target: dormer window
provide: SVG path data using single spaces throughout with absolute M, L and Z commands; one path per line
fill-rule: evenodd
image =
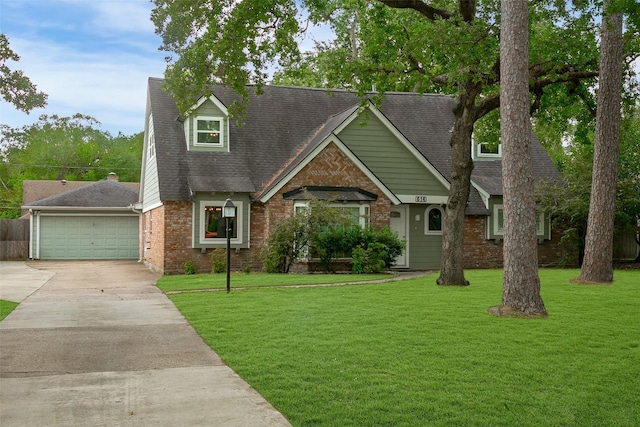
M 223 117 L 214 117 L 198 116 L 196 119 L 196 125 L 194 128 L 194 146 L 218 147 L 222 147 L 224 139 L 223 136 Z
M 501 144 L 489 143 L 480 143 L 476 145 L 476 149 L 475 158 L 501 158 L 502 153 L 501 152 Z

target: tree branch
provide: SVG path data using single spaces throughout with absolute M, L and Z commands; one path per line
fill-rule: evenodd
M 493 95 L 492 95 L 483 99 L 478 103 L 474 109 L 474 116 L 475 120 L 479 120 L 490 112 L 500 107 L 500 94 L 498 93 Z
M 476 10 L 476 0 L 459 0 L 459 10 L 464 22 L 470 22 L 474 19 Z
M 422 0 L 377 0 L 389 7 L 400 9 L 412 9 L 418 12 L 430 20 L 434 20 L 438 17 L 444 19 L 449 19 L 454 16 L 454 12 L 433 7 L 429 5 Z M 475 1 L 471 0 L 459 0 L 463 3 L 471 2 L 474 3 L 474 10 L 475 8 Z M 460 7 L 462 10 L 462 5 Z

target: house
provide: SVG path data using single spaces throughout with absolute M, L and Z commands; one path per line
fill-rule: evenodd
M 407 93 L 387 93 L 380 108 L 371 103 L 364 107 L 355 95 L 347 91 L 267 86 L 260 96 L 250 87 L 250 101 L 240 124 L 229 116 L 229 107 L 241 98 L 226 87 L 216 88 L 214 97 L 198 99 L 187 116 L 179 115 L 174 99 L 164 91 L 162 79 L 149 78 L 140 197 L 143 216 L 141 229 L 142 259 L 150 268 L 163 272 L 181 272 L 186 261 L 193 261 L 203 270 L 210 268 L 210 251 L 226 246 L 226 234 L 217 228 L 221 221 L 221 207 L 229 197 L 237 207 L 237 214 L 232 224 L 232 269 L 241 269 L 248 264 L 260 269 L 260 253 L 275 222 L 290 215 L 308 203 L 305 194 L 327 199 L 359 216 L 374 227 L 389 226 L 406 240 L 406 250 L 397 261 L 396 268 L 438 269 L 441 260 L 442 216 L 448 194 L 451 171 L 449 140 L 454 117 L 452 111 L 455 101 L 448 96 Z M 464 266 L 469 267 L 496 267 L 502 265 L 502 194 L 500 149 L 474 143 L 475 170 L 473 174 L 473 186 L 466 212 Z M 558 256 L 549 218 L 540 211 L 538 225 L 540 264 L 554 263 Z M 559 179 L 560 175 L 538 141 L 533 137 L 533 161 L 537 177 Z
M 139 183 L 119 183 L 117 175 L 111 173 L 106 180 L 95 182 L 65 181 L 50 181 L 36 180 L 23 182 L 23 212 L 27 212 L 30 232 L 29 259 L 57 260 L 76 259 L 139 259 L 139 231 L 140 213 L 135 210 L 133 205 L 137 203 Z

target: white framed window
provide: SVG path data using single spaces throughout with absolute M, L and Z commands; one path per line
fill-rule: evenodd
M 200 215 L 198 242 L 201 244 L 222 243 L 226 243 L 227 234 L 226 231 L 226 219 L 222 217 L 222 208 L 225 201 L 201 201 L 198 206 Z M 236 216 L 229 220 L 230 224 L 231 236 L 230 241 L 235 244 L 239 244 L 243 242 L 243 202 L 239 201 L 234 201 L 236 208 Z
M 476 149 L 475 158 L 501 158 L 502 156 L 501 148 L 501 144 L 491 144 L 486 142 L 484 143 L 480 143 L 476 144 Z
M 153 120 L 152 116 L 150 116 L 149 119 L 147 134 L 147 159 L 154 159 L 156 153 Z
M 493 219 L 494 231 L 494 235 L 504 235 L 504 212 L 503 205 L 494 205 Z M 545 223 L 545 216 L 542 212 L 537 215 L 536 220 L 536 235 L 540 236 L 544 235 Z
M 193 131 L 193 136 L 194 146 L 209 147 L 222 147 L 224 139 L 224 120 L 222 117 L 202 116 L 197 116 L 195 119 L 195 125 Z
M 364 228 L 369 224 L 370 212 L 370 207 L 368 202 L 363 203 L 357 202 L 337 202 L 328 204 L 330 207 L 339 209 L 345 212 L 351 220 L 352 224 L 357 224 Z M 309 202 L 304 200 L 299 200 L 294 202 L 294 213 L 297 214 L 308 208 Z
M 439 206 L 431 206 L 426 209 L 425 214 L 425 234 L 430 235 L 442 235 L 443 215 L 444 213 L 442 208 Z

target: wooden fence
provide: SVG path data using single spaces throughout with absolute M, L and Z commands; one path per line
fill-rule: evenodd
M 29 255 L 29 219 L 0 219 L 0 261 L 15 260 L 27 260 Z

